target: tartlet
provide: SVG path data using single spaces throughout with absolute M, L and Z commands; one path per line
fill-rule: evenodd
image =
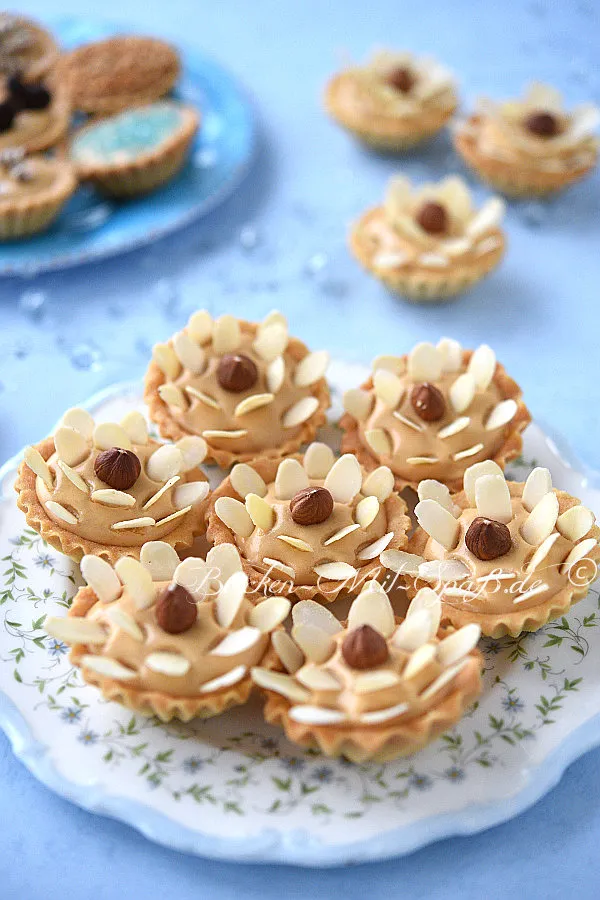
M 59 48 L 52 35 L 33 20 L 3 11 L 0 15 L 0 75 L 10 75 L 21 73 L 25 77 L 34 81 L 45 76 L 55 64 L 59 56 Z
M 44 627 L 51 636 L 72 645 L 71 660 L 80 670 L 85 681 L 98 687 L 104 697 L 145 715 L 155 715 L 162 721 L 210 717 L 247 701 L 253 686 L 249 671 L 254 665 L 268 665 L 274 656 L 271 646 L 271 634 L 289 614 L 290 604 L 286 598 L 268 597 L 255 606 L 246 595 L 247 582 L 233 546 L 211 550 L 206 561 L 191 557 L 181 563 L 171 545 L 158 541 L 143 545 L 140 561 L 124 556 L 113 566 L 96 556 L 84 556 L 80 566 L 87 585 L 78 590 L 67 618 L 48 617 Z
M 180 75 L 180 61 L 176 49 L 164 41 L 155 38 L 139 36 L 118 36 L 86 44 L 62 56 L 59 65 L 60 76 L 71 84 L 74 107 L 82 112 L 101 115 L 109 115 L 130 107 L 138 106 L 158 100 L 171 90 Z
M 599 109 L 591 104 L 582 105 L 566 113 L 559 93 L 547 85 L 533 83 L 523 99 L 497 103 L 483 98 L 474 113 L 455 128 L 455 148 L 464 160 L 482 179 L 509 196 L 543 196 L 563 189 L 585 177 L 597 163 L 598 142 L 594 135 L 600 120 Z
M 473 624 L 456 631 L 452 628 L 439 628 L 441 603 L 432 589 L 424 587 L 413 600 L 404 620 L 396 619 L 386 594 L 377 582 L 370 582 L 353 602 L 345 627 L 325 608 L 311 601 L 302 601 L 294 607 L 292 637 L 282 635 L 274 645 L 281 662 L 277 672 L 263 666 L 252 670 L 252 678 L 267 693 L 264 714 L 266 721 L 284 728 L 287 738 L 305 748 L 316 749 L 331 757 L 343 756 L 359 764 L 371 760 L 381 762 L 415 753 L 457 723 L 481 691 L 482 658 L 476 648 L 480 629 Z
M 325 105 L 328 112 L 336 122 L 365 144 L 375 149 L 392 152 L 401 152 L 433 136 L 444 127 L 455 111 L 458 103 L 453 76 L 446 68 L 430 58 L 418 58 L 408 53 L 394 53 L 383 51 L 374 54 L 367 64 L 346 69 L 332 78 L 325 89 Z
M 198 467 L 206 456 L 206 444 L 201 438 L 187 438 L 175 444 L 162 444 L 149 437 L 144 417 L 135 411 L 127 414 L 120 423 L 96 423 L 84 409 L 75 408 L 66 412 L 54 435 L 27 449 L 16 480 L 17 502 L 28 523 L 49 544 L 75 560 L 92 553 L 113 563 L 126 554 L 138 556 L 142 545 L 151 540 L 162 540 L 177 548 L 189 548 L 197 535 L 204 533 L 204 514 L 209 488 L 206 476 Z
M 397 490 L 408 486 L 416 488 L 423 479 L 436 479 L 453 491 L 461 490 L 464 471 L 476 461 L 492 459 L 502 467 L 521 452 L 522 444 L 521 433 L 532 418 L 521 398 L 521 390 L 500 364 L 490 346 L 482 345 L 474 351 L 463 350 L 457 341 L 444 337 L 437 345 L 420 343 L 406 356 L 379 356 L 373 362 L 373 374 L 361 387 L 347 391 L 343 399 L 345 412 L 339 423 L 343 430 L 342 451 L 355 454 L 368 472 L 381 465 L 389 466 L 395 476 Z
M 349 454 L 335 460 L 332 450 L 324 443 L 312 443 L 304 455 L 283 460 L 259 459 L 249 464 L 237 464 L 213 494 L 208 519 L 207 537 L 216 545 L 232 542 L 237 546 L 251 585 L 257 592 L 269 590 L 301 599 L 319 598 L 332 603 L 341 592 L 355 593 L 366 580 L 381 578 L 385 573 L 378 557 L 385 548 L 401 549 L 406 546 L 410 520 L 406 513 L 406 504 L 394 491 L 394 477 L 389 469 L 382 467 L 369 475 L 362 470 L 356 457 Z
M 64 160 L 51 159 L 40 156 L 33 156 L 13 162 L 9 156 L 6 161 L 0 153 L 0 240 L 14 239 L 40 232 L 51 225 L 77 187 L 77 182 L 72 166 Z
M 161 436 L 175 440 L 190 434 L 201 435 L 208 443 L 208 456 L 223 468 L 258 457 L 280 458 L 292 454 L 303 444 L 313 439 L 318 428 L 324 424 L 330 400 L 328 387 L 324 377 L 330 357 L 325 351 L 310 352 L 302 342 L 288 335 L 287 321 L 281 313 L 272 312 L 260 323 L 250 323 L 226 314 L 214 320 L 207 311 L 202 310 L 193 314 L 184 330 L 174 335 L 167 343 L 155 345 L 145 384 L 145 397 L 151 419 L 157 423 Z
M 442 599 L 442 618 L 458 628 L 470 622 L 480 626 L 482 633 L 494 638 L 537 630 L 549 621 L 566 613 L 573 604 L 584 597 L 597 574 L 600 530 L 596 525 L 592 512 L 567 493 L 553 488 L 549 470 L 535 467 L 525 483 L 507 482 L 501 469 L 489 460 L 474 465 L 464 473 L 464 491 L 450 498 L 444 486 L 434 481 L 421 482 L 415 513 L 420 526 L 411 538 L 407 553 L 384 553 L 381 561 L 407 581 L 410 595 L 422 582 L 435 583 Z
M 72 138 L 69 154 L 81 180 L 90 182 L 99 190 L 111 196 L 126 197 L 150 192 L 173 178 L 185 163 L 200 121 L 199 112 L 192 107 L 173 101 L 164 100 L 153 104 L 131 108 L 106 118 L 92 121 L 78 130 Z
M 21 149 L 28 154 L 44 150 L 55 146 L 63 139 L 69 127 L 71 114 L 70 94 L 67 85 L 51 75 L 47 81 L 24 81 L 18 74 L 2 81 L 0 89 L 0 152 L 10 150 Z
M 462 179 L 453 176 L 413 191 L 407 178 L 399 176 L 392 179 L 383 205 L 369 210 L 352 226 L 349 239 L 351 251 L 363 267 L 393 291 L 413 301 L 424 302 L 436 301 L 463 293 L 475 285 L 498 265 L 505 253 L 505 236 L 500 226 L 505 204 L 498 198 L 490 198 L 478 211 L 473 208 L 469 189 Z

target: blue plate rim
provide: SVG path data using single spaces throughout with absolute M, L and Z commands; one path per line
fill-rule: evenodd
M 567 768 L 582 755 L 600 745 L 600 713 L 593 716 L 565 738 L 534 772 L 527 784 L 514 795 L 503 800 L 471 805 L 457 812 L 438 814 L 371 838 L 344 844 L 325 845 L 303 828 L 283 832 L 265 828 L 254 838 L 220 838 L 187 828 L 144 804 L 104 792 L 101 785 L 81 785 L 71 782 L 57 770 L 52 761 L 50 748 L 35 738 L 30 727 L 12 700 L 0 689 L 0 727 L 8 737 L 15 755 L 35 778 L 55 793 L 86 810 L 128 824 L 150 840 L 171 849 L 213 859 L 242 863 L 281 864 L 317 868 L 328 868 L 380 861 L 404 856 L 442 839 L 475 834 L 508 821 L 529 809 L 558 784 Z M 600 490 L 600 473 L 581 461 L 564 438 L 539 418 L 537 423 L 552 440 L 560 456 L 574 469 L 585 476 L 592 487 Z M 90 409 L 110 399 L 141 391 L 140 382 L 123 382 L 107 387 L 80 405 Z M 15 470 L 23 455 L 22 450 L 0 467 L 0 484 Z

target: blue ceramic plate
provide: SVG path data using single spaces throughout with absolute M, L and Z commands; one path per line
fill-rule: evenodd
M 50 230 L 33 238 L 0 244 L 0 275 L 27 274 L 73 266 L 109 256 L 147 244 L 187 224 L 208 212 L 233 192 L 248 171 L 252 159 L 255 140 L 253 116 L 246 97 L 234 79 L 219 65 L 194 50 L 182 48 L 183 74 L 177 89 L 177 97 L 199 107 L 202 112 L 202 126 L 196 138 L 189 161 L 180 174 L 163 188 L 146 197 L 120 202 L 104 199 L 91 189 L 80 187 Z M 56 24 L 55 30 L 66 49 L 116 33 L 114 28 L 69 18 Z

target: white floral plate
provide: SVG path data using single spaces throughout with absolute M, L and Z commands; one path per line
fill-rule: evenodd
M 600 597 L 597 583 L 570 615 L 527 637 L 482 642 L 486 663 L 485 690 L 480 702 L 455 729 L 414 757 L 382 765 L 357 765 L 330 760 L 292 746 L 277 730 L 262 723 L 259 700 L 205 723 L 164 726 L 102 700 L 68 663 L 65 646 L 44 635 L 44 616 L 65 610 L 79 582 L 74 565 L 44 545 L 16 508 L 12 486 L 18 457 L 1 469 L 0 533 L 0 723 L 12 742 L 14 752 L 42 783 L 86 809 L 123 820 L 157 842 L 199 855 L 234 860 L 328 866 L 399 856 L 442 837 L 479 831 L 517 815 L 553 787 L 571 761 L 600 742 Z M 577 495 L 598 514 L 600 510 L 600 476 L 587 474 L 536 424 L 526 434 L 524 457 L 509 468 L 521 480 L 535 463 L 549 466 L 556 485 Z M 91 400 L 87 408 L 105 419 L 141 405 L 139 385 L 118 386 Z M 337 391 L 364 378 L 364 370 L 337 363 L 331 377 Z

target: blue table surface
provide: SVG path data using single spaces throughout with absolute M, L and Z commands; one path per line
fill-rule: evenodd
M 453 304 L 424 308 L 393 299 L 357 268 L 346 249 L 347 226 L 362 209 L 380 199 L 388 176 L 399 166 L 393 160 L 365 154 L 327 120 L 319 102 L 325 78 L 346 58 L 360 59 L 371 46 L 389 44 L 435 54 L 458 72 L 467 104 L 481 91 L 499 97 L 515 93 L 533 77 L 554 82 L 571 102 L 600 101 L 600 8 L 592 2 L 483 2 L 436 0 L 418 6 L 405 0 L 341 0 L 321 2 L 171 0 L 167 3 L 103 0 L 103 17 L 195 46 L 225 63 L 247 86 L 260 120 L 260 152 L 250 177 L 238 194 L 208 219 L 150 248 L 93 266 L 31 278 L 0 281 L 0 458 L 45 435 L 63 410 L 113 382 L 142 376 L 151 345 L 182 326 L 191 311 L 203 305 L 216 314 L 228 311 L 253 319 L 277 306 L 289 315 L 293 331 L 317 348 L 326 344 L 335 355 L 367 363 L 375 353 L 406 351 L 415 341 L 453 335 L 469 347 L 487 340 L 523 388 L 533 413 L 566 435 L 585 462 L 597 466 L 599 385 L 596 340 L 600 294 L 598 202 L 599 174 L 550 203 L 511 203 L 507 219 L 510 251 L 500 270 L 471 294 Z M 219 863 L 188 857 L 154 846 L 125 826 L 83 812 L 41 787 L 14 758 L 5 736 L 0 736 L 0 895 L 4 900 L 70 897 L 221 898 L 323 897 L 504 898 L 523 891 L 531 898 L 598 897 L 600 823 L 600 750 L 576 762 L 553 792 L 520 818 L 476 837 L 450 839 L 401 860 L 327 872 Z M 402 161 L 401 167 L 418 181 L 462 170 L 445 135 Z M 43 18 L 81 14 L 79 0 L 23 0 L 21 10 Z

